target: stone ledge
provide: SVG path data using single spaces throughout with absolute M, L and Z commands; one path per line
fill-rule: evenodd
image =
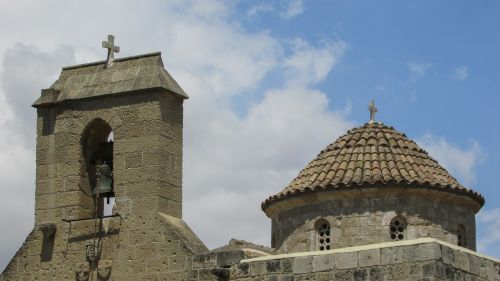
M 254 258 L 246 259 L 241 260 L 241 263 L 247 263 L 259 261 L 264 261 L 276 259 L 293 258 L 297 257 L 312 256 L 316 256 L 334 254 L 342 253 L 357 252 L 368 250 L 380 249 L 397 247 L 402 246 L 407 246 L 423 244 L 435 243 L 446 247 L 473 255 L 478 257 L 487 259 L 500 264 L 500 258 L 491 257 L 468 249 L 433 238 L 420 238 L 418 239 L 408 240 L 393 242 L 389 242 L 365 245 L 361 246 L 349 247 L 330 250 L 324 251 L 316 251 L 293 253 L 286 254 L 272 255 Z
M 239 263 L 239 262 L 246 257 L 243 250 L 227 250 L 229 251 L 211 252 L 199 253 L 194 255 L 192 259 L 193 263 L 193 269 L 213 268 L 217 267 L 221 267 L 226 268 Z
M 268 256 L 244 259 L 231 265 L 231 280 L 242 280 L 289 275 L 314 280 L 328 280 L 332 276 L 350 276 L 355 279 L 340 279 L 344 280 L 358 280 L 358 277 L 386 274 L 395 274 L 400 276 L 393 280 L 402 280 L 400 275 L 408 275 L 406 280 L 422 280 L 418 278 L 451 276 L 452 280 L 458 276 L 473 276 L 478 280 L 487 280 L 500 281 L 500 259 L 486 256 L 464 248 L 432 238 L 423 238 L 412 240 L 375 244 L 324 251 L 306 252 Z

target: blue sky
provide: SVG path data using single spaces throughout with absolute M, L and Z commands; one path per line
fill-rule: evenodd
M 210 248 L 220 246 L 233 237 L 269 245 L 271 223 L 260 210 L 260 201 L 280 190 L 323 148 L 347 130 L 368 121 L 367 103 L 374 98 L 378 109 L 377 119 L 405 133 L 420 144 L 462 183 L 482 193 L 486 199 L 486 205 L 478 216 L 478 245 L 481 252 L 498 257 L 500 252 L 500 192 L 496 175 L 500 170 L 499 128 L 500 84 L 500 2 L 496 1 L 267 1 L 84 1 L 0 1 L 0 25 L 4 27 L 0 31 L 0 175 L 3 179 L 0 218 L 1 225 L 11 225 L 12 231 L 0 241 L 0 269 L 6 264 L 33 226 L 35 112 L 30 106 L 40 92 L 56 79 L 62 66 L 105 59 L 100 43 L 109 34 L 114 34 L 116 43 L 122 48 L 117 58 L 161 50 L 166 67 L 191 97 L 185 104 L 184 219 Z M 228 225 L 228 221 L 241 223 Z
M 345 41 L 348 47 L 340 63 L 317 87 L 326 93 L 332 104 L 351 104 L 353 109 L 349 115 L 358 124 L 367 120 L 367 113 L 364 109 L 367 100 L 374 98 L 379 108 L 378 119 L 403 131 L 413 138 L 429 133 L 445 138 L 458 147 L 466 148 L 473 141 L 478 141 L 485 158 L 476 168 L 477 181 L 474 187 L 488 197 L 486 208 L 500 207 L 499 191 L 495 186 L 496 178 L 492 176 L 500 169 L 498 142 L 500 138 L 499 122 L 500 86 L 500 37 L 496 30 L 500 23 L 500 3 L 496 1 L 473 2 L 469 1 L 367 1 L 362 4 L 354 1 L 304 1 L 302 14 L 285 21 L 271 13 L 264 13 L 243 22 L 246 29 L 267 29 L 271 32 L 286 37 L 299 37 L 312 41 L 320 41 L 326 38 L 336 38 Z M 248 13 L 246 9 L 255 5 L 255 1 L 243 1 L 240 13 Z M 418 69 L 412 71 L 412 64 Z

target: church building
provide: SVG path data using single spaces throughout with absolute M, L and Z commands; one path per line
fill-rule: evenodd
M 370 121 L 347 132 L 324 149 L 280 192 L 265 199 L 260 207 L 272 224 L 270 248 L 234 239 L 224 246 L 210 251 L 182 219 L 183 102 L 189 97 L 164 67 L 160 52 L 115 59 L 113 54 L 120 51 L 111 35 L 101 44 L 109 51 L 106 61 L 64 67 L 59 77 L 33 104 L 37 114 L 35 223 L 33 229 L 0 277 L 0 281 L 57 280 L 95 281 L 180 280 L 207 281 L 223 280 L 296 281 L 308 280 L 377 281 L 402 280 L 500 280 L 500 259 L 476 253 L 476 229 L 475 216 L 486 201 L 479 193 L 462 185 L 425 151 L 403 133 L 375 119 L 376 107 L 372 101 L 369 106 Z

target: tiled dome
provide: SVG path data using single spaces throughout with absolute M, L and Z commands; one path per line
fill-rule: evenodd
M 482 205 L 484 204 L 484 198 L 478 193 L 463 186 L 421 148 L 413 141 L 394 129 L 377 122 L 371 122 L 351 130 L 321 151 L 317 157 L 309 163 L 289 185 L 282 191 L 266 199 L 262 204 L 263 210 L 273 203 L 300 193 L 322 190 L 329 190 L 388 185 L 397 185 L 403 187 L 423 187 L 454 192 L 471 197 Z

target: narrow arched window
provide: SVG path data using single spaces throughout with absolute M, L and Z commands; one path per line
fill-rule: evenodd
M 317 240 L 318 250 L 322 251 L 325 250 L 330 250 L 331 246 L 331 229 L 330 225 L 327 220 L 321 219 L 319 220 L 318 220 L 316 224 L 317 236 Z
M 458 246 L 465 247 L 466 247 L 466 241 L 465 228 L 464 226 L 460 224 L 457 229 L 457 242 Z
M 82 195 L 80 201 L 81 212 L 80 216 L 87 217 L 91 214 L 95 214 L 98 216 L 111 215 L 114 202 L 113 177 L 113 150 L 114 138 L 112 129 L 104 120 L 97 118 L 90 122 L 87 126 L 82 135 L 81 144 L 81 169 L 79 187 Z M 82 216 L 85 212 L 86 216 Z
M 390 236 L 391 240 L 396 241 L 404 240 L 406 235 L 405 233 L 406 229 L 406 224 L 404 220 L 401 217 L 397 216 L 391 220 L 390 227 Z

